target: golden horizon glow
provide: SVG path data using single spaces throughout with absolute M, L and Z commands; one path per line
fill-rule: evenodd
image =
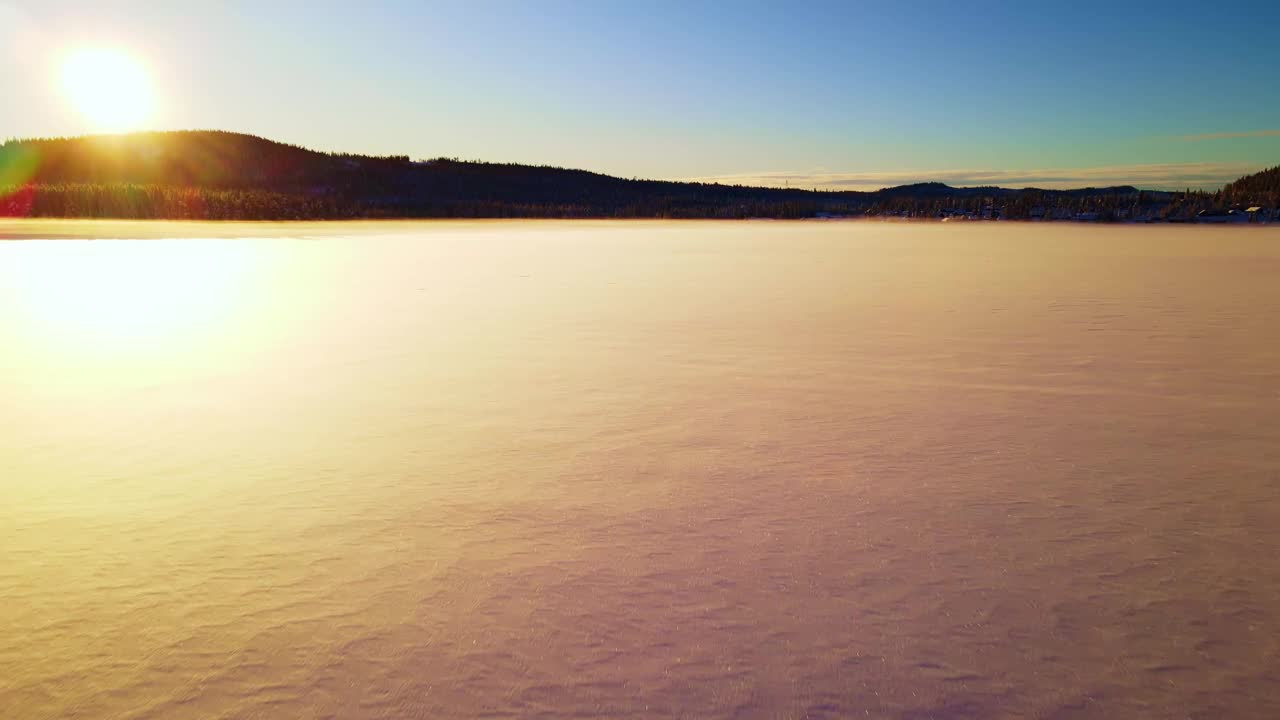
M 126 52 L 107 48 L 82 48 L 71 53 L 62 61 L 61 78 L 62 89 L 68 101 L 86 120 L 93 131 L 114 133 L 141 130 L 154 114 L 155 99 L 150 76 L 143 64 Z

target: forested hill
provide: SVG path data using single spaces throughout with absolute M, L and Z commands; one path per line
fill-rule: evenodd
M 1280 206 L 1280 165 L 1254 174 L 1245 176 L 1223 187 L 1222 194 L 1232 201 L 1254 203 L 1269 207 Z
M 0 147 L 0 185 L 32 188 L 31 214 L 86 214 L 134 216 L 158 205 L 155 217 L 201 212 L 210 217 L 500 217 L 525 216 L 722 217 L 755 216 L 801 217 L 821 211 L 852 212 L 866 204 L 861 193 L 814 193 L 810 191 L 622 179 L 580 170 L 442 159 L 414 162 L 406 156 L 377 157 L 317 152 L 248 135 L 214 130 L 11 141 Z M 60 194 L 73 204 L 60 213 L 54 198 Z
M 0 149 L 0 167 L 27 168 L 29 182 L 40 184 L 83 183 L 123 183 L 215 188 L 241 188 L 291 190 L 336 177 L 344 168 L 344 156 L 318 152 L 249 135 L 218 131 L 190 131 L 182 132 L 146 132 L 123 135 L 7 141 Z M 391 164 L 408 158 L 358 158 L 361 162 Z
M 808 217 L 823 215 L 899 215 L 935 217 L 954 213 L 1025 218 L 1036 213 L 1110 213 L 1145 202 L 1168 202 L 1170 193 L 1140 193 L 1133 186 L 1063 191 L 990 188 L 954 188 L 936 182 L 908 185 L 869 193 L 769 188 L 629 179 L 564 168 L 439 159 L 414 162 L 407 156 L 380 157 L 318 152 L 249 135 L 219 131 L 184 131 L 9 141 L 0 146 L 0 215 L 147 218 L 271 219 L 398 217 L 669 217 L 673 218 Z

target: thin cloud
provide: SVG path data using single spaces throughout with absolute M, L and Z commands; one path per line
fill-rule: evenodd
M 1182 136 L 1178 139 L 1185 141 L 1202 141 L 1224 139 L 1242 138 L 1263 137 L 1280 137 L 1280 129 L 1264 129 L 1251 131 L 1212 133 Z
M 1190 188 L 1215 189 L 1242 176 L 1262 169 L 1261 165 L 1246 163 L 1168 163 L 1084 168 L 1037 169 L 1012 171 L 990 170 L 930 170 L 879 172 L 777 171 L 685 178 L 690 181 L 759 186 L 811 189 L 872 191 L 887 187 L 922 182 L 939 182 L 958 187 L 995 186 L 1016 188 L 1033 187 L 1052 189 L 1130 185 L 1145 189 L 1166 190 Z

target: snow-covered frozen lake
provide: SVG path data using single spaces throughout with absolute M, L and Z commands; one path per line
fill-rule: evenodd
M 6 222 L 0 237 L 202 237 L 206 239 L 0 242 L 0 718 L 922 718 L 1280 717 L 1280 228 L 1118 227 L 984 223 L 959 226 L 826 222 L 503 222 L 253 226 Z

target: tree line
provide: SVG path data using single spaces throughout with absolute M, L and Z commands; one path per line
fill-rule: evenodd
M 449 157 L 416 162 L 403 155 L 377 156 L 318 152 L 249 135 L 217 131 L 185 131 L 7 141 L 0 148 L 0 214 L 8 216 L 268 220 L 272 219 L 613 217 L 622 218 L 800 218 L 820 216 L 884 216 L 939 217 L 951 214 L 1011 218 L 1061 217 L 1089 212 L 1107 220 L 1141 215 L 1174 218 L 1203 209 L 1257 203 L 1274 207 L 1280 199 L 1280 167 L 1239 180 L 1216 192 L 1148 192 L 1129 187 L 1057 190 L 950 187 L 933 182 L 869 192 L 805 190 L 632 179 L 558 167 L 464 161 Z

